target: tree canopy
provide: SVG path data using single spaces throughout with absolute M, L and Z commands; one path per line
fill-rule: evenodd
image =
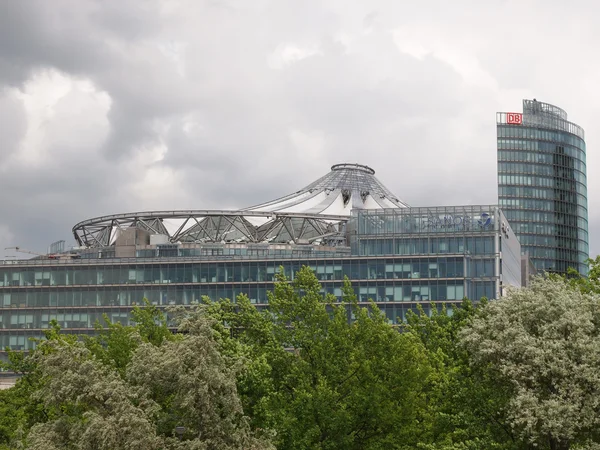
M 239 297 L 236 302 L 209 302 L 207 313 L 218 324 L 227 324 L 227 328 L 219 328 L 224 348 L 247 354 L 255 363 L 242 376 L 240 382 L 243 401 L 256 426 L 277 430 L 275 443 L 279 449 L 351 449 L 414 448 L 422 429 L 420 421 L 424 411 L 426 381 L 431 369 L 423 346 L 414 335 L 398 333 L 388 322 L 384 314 L 372 303 L 368 308 L 359 306 L 348 282 L 343 289 L 343 303 L 336 303 L 335 296 L 322 294 L 318 280 L 309 268 L 302 268 L 291 283 L 280 273 L 274 291 L 269 295 L 269 311 L 258 311 L 245 296 Z
M 461 339 L 470 356 L 473 365 L 483 367 L 491 378 L 510 388 L 505 418 L 519 438 L 538 446 L 548 445 L 552 449 L 568 449 L 574 443 L 583 443 L 589 440 L 596 442 L 600 420 L 600 298 L 575 289 L 560 279 L 536 278 L 530 288 L 510 291 L 505 299 L 488 304 L 461 333 Z
M 271 449 L 269 441 L 250 429 L 248 416 L 244 416 L 236 385 L 236 376 L 243 362 L 221 354 L 207 319 L 197 320 L 195 328 L 185 335 L 173 335 L 166 326 L 165 318 L 159 310 L 147 304 L 134 312 L 135 327 L 109 323 L 98 337 L 79 340 L 74 336 L 62 335 L 55 324 L 32 354 L 24 358 L 13 355 L 11 366 L 25 374 L 13 389 L 19 394 L 13 401 L 29 400 L 31 406 L 12 424 L 23 431 L 11 434 L 7 439 L 12 447 L 22 446 L 36 450 L 72 449 L 108 450 L 127 449 L 196 449 L 200 450 L 241 449 Z
M 535 279 L 530 288 L 510 290 L 502 300 L 432 306 L 430 315 L 418 309 L 400 326 L 391 324 L 374 303 L 359 304 L 350 283 L 344 283 L 342 302 L 326 293 L 310 268 L 302 268 L 291 281 L 280 273 L 269 297 L 269 309 L 259 309 L 243 294 L 234 301 L 204 299 L 202 304 L 169 308 L 169 323 L 177 324 L 179 333 L 172 333 L 163 311 L 147 302 L 133 311 L 133 325 L 107 322 L 98 326 L 96 337 L 64 335 L 54 322 L 32 353 L 9 352 L 8 368 L 22 375 L 15 387 L 0 392 L 0 448 L 63 449 L 312 449 L 531 450 L 600 449 L 600 329 L 599 260 L 593 262 L 589 278 L 547 276 Z
M 582 276 L 580 273 L 573 269 L 570 269 L 566 277 L 563 277 L 571 286 L 582 291 L 582 292 L 592 294 L 600 294 L 600 254 L 595 259 L 588 259 L 589 268 L 589 272 L 587 277 Z

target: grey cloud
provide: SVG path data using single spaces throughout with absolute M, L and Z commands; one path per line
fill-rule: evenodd
M 383 183 L 405 201 L 417 205 L 496 202 L 495 111 L 520 108 L 521 97 L 531 95 L 566 108 L 572 118 L 587 128 L 590 184 L 590 236 L 600 233 L 593 174 L 600 168 L 596 154 L 598 113 L 582 80 L 597 80 L 600 67 L 588 58 L 600 36 L 581 7 L 565 12 L 558 2 L 534 2 L 530 4 L 468 2 L 460 9 L 447 2 L 405 3 L 381 0 L 365 4 L 340 0 L 295 2 L 153 1 L 106 2 L 94 0 L 23 1 L 0 4 L 0 86 L 21 89 L 38 74 L 52 69 L 78 80 L 89 80 L 95 91 L 81 96 L 107 95 L 111 108 L 96 117 L 93 101 L 80 111 L 82 99 L 62 99 L 60 118 L 50 122 L 41 144 L 51 157 L 43 166 L 13 162 L 3 175 L 0 199 L 7 213 L 0 218 L 1 240 L 7 226 L 15 244 L 43 250 L 50 241 L 70 237 L 70 228 L 76 221 L 103 214 L 146 209 L 244 207 L 295 191 L 327 172 L 331 164 L 348 160 L 372 166 Z M 28 118 L 18 100 L 1 98 L 2 155 L 19 155 Z M 402 29 L 406 47 L 404 54 L 396 45 L 394 32 Z M 555 33 L 566 20 L 571 34 Z M 273 58 L 278 59 L 281 68 L 272 68 Z M 593 240 L 592 254 L 600 250 Z
M 27 126 L 27 117 L 22 103 L 10 92 L 4 92 L 0 91 L 0 136 L 2 136 L 2 144 L 0 147 L 0 157 L 4 160 L 17 151 L 19 143 L 23 137 Z
M 46 67 L 56 67 L 67 72 L 76 74 L 92 70 L 100 70 L 103 65 L 109 62 L 105 42 L 96 35 L 86 19 L 88 12 L 93 5 L 89 2 L 80 2 L 76 8 L 73 2 L 58 0 L 52 3 L 41 1 L 3 2 L 0 8 L 0 59 L 8 68 L 9 82 L 19 84 L 25 81 L 31 71 Z M 6 72 L 1 72 L 0 79 L 5 78 Z

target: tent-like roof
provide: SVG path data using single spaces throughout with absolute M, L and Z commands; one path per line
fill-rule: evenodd
M 293 212 L 309 214 L 344 215 L 350 215 L 351 209 L 374 209 L 401 208 L 409 206 L 400 200 L 385 187 L 375 176 L 375 171 L 366 165 L 344 163 L 332 166 L 329 173 L 302 189 L 294 193 L 269 202 L 244 209 L 250 211 L 266 211 Z
M 73 226 L 73 234 L 80 245 L 87 247 L 104 247 L 113 245 L 123 230 L 133 227 L 144 229 L 151 234 L 167 235 L 170 242 L 201 243 L 334 243 L 343 240 L 345 225 L 354 209 L 374 209 L 403 208 L 408 206 L 396 197 L 375 178 L 373 168 L 358 164 L 336 164 L 329 173 L 297 192 L 270 202 L 236 211 L 212 211 L 202 210 L 137 212 L 105 216 L 83 221 Z

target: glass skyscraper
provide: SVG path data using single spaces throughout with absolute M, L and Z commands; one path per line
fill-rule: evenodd
M 589 256 L 586 165 L 586 150 L 583 128 L 567 120 L 567 113 L 559 107 L 534 100 L 523 100 L 523 112 L 497 112 L 498 184 L 499 204 L 520 241 L 522 252 L 527 253 L 537 270 L 564 273 L 571 267 L 587 276 L 587 261 Z

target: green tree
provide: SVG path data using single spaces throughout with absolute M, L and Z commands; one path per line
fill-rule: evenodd
M 18 430 L 22 430 L 27 421 L 26 411 L 29 401 L 29 393 L 24 393 L 22 387 L 19 388 L 13 387 L 9 389 L 0 390 L 0 449 L 8 449 L 10 444 L 14 442 Z
M 589 271 L 587 278 L 582 276 L 574 269 L 570 268 L 568 273 L 565 279 L 573 286 L 585 293 L 591 293 L 600 294 L 600 255 L 593 259 L 588 259 Z
M 5 413 L 0 415 L 0 443 L 6 444 L 11 448 L 17 447 L 21 438 L 35 423 L 47 420 L 48 412 L 40 399 L 35 397 L 34 393 L 39 389 L 42 383 L 41 375 L 33 356 L 37 353 L 48 353 L 48 348 L 42 347 L 42 349 L 28 352 L 14 351 L 7 348 L 8 361 L 0 363 L 3 369 L 13 372 L 20 377 L 17 381 L 15 386 L 2 392 L 0 396 L 0 408 Z M 45 338 L 39 339 L 34 339 L 38 345 L 48 341 L 76 342 L 77 338 L 72 335 L 65 335 L 60 332 L 60 327 L 56 321 L 52 320 L 48 329 L 43 332 Z
M 427 425 L 428 434 L 422 437 L 419 448 L 434 450 L 518 449 L 524 447 L 515 441 L 509 425 L 505 422 L 502 412 L 508 398 L 505 387 L 490 379 L 484 371 L 469 364 L 469 356 L 466 350 L 460 346 L 458 338 L 461 332 L 470 322 L 478 310 L 486 307 L 487 301 L 479 302 L 476 308 L 469 300 L 464 300 L 461 306 L 448 310 L 444 307 L 439 311 L 434 307 L 430 316 L 420 308 L 418 315 L 411 312 L 407 315 L 405 331 L 418 337 L 426 348 L 432 370 L 429 375 L 427 392 L 428 406 L 423 423 Z
M 115 368 L 124 378 L 127 367 L 137 347 L 143 343 L 149 343 L 159 347 L 163 342 L 178 339 L 168 328 L 166 317 L 160 309 L 144 298 L 143 305 L 134 307 L 131 319 L 135 326 L 127 326 L 117 322 L 112 322 L 106 314 L 103 316 L 104 326 L 98 322 L 95 324 L 96 336 L 83 336 L 86 346 L 96 358 L 106 365 Z
M 533 445 L 554 450 L 566 450 L 577 444 L 585 444 L 588 448 L 598 441 L 597 431 L 600 424 L 600 303 L 598 297 L 586 294 L 560 279 L 536 278 L 529 289 L 511 290 L 505 298 L 491 303 L 473 318 L 472 323 L 461 332 L 461 339 L 474 365 L 482 368 L 501 386 L 510 386 L 509 397 L 505 412 L 507 421 L 518 437 Z
M 292 283 L 280 272 L 273 292 L 269 294 L 269 311 L 258 311 L 244 295 L 237 298 L 237 305 L 229 301 L 209 302 L 206 312 L 200 308 L 195 312 L 201 317 L 204 313 L 215 320 L 214 327 L 218 334 L 223 351 L 244 356 L 252 361 L 238 377 L 238 385 L 246 410 L 253 418 L 255 426 L 272 429 L 276 432 L 277 449 L 352 449 L 415 448 L 423 427 L 419 420 L 425 407 L 424 384 L 430 370 L 424 348 L 414 335 L 398 333 L 388 322 L 384 314 L 373 304 L 368 308 L 360 308 L 348 281 L 343 290 L 344 303 L 338 305 L 334 296 L 321 294 L 321 284 L 309 268 L 303 266 Z

